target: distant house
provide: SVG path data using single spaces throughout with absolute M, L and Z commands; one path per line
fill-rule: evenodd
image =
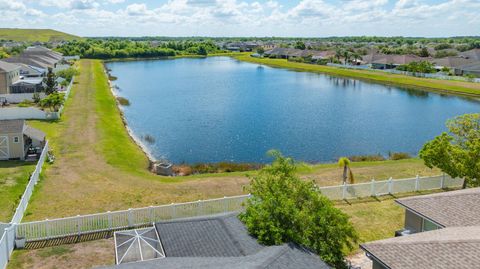
M 122 239 L 116 249 L 117 261 L 118 265 L 104 268 L 119 269 L 138 269 L 161 268 L 165 269 L 182 268 L 201 268 L 218 269 L 222 268 L 239 269 L 260 269 L 264 268 L 277 269 L 295 269 L 299 268 L 306 269 L 326 269 L 330 267 L 321 260 L 319 256 L 307 249 L 293 243 L 273 246 L 265 246 L 258 243 L 256 239 L 250 236 L 245 226 L 238 219 L 236 213 L 230 214 L 158 222 L 154 225 L 158 236 L 157 240 L 146 239 L 150 245 L 144 245 L 148 251 L 140 253 L 142 246 L 127 249 Z
M 454 73 L 457 75 L 463 76 L 464 75 L 472 75 L 478 77 L 480 77 L 480 61 L 478 61 L 473 63 L 461 66 L 454 68 Z
M 25 120 L 0 120 L 0 160 L 18 159 L 23 160 L 32 158 L 35 159 L 41 152 L 45 143 L 45 135 L 44 133 L 25 124 Z
M 459 53 L 459 56 L 469 59 L 477 61 L 480 61 L 480 49 L 473 49 L 471 50 Z
M 441 70 L 444 66 L 451 69 L 458 68 L 458 67 L 473 63 L 475 62 L 475 60 L 469 59 L 463 57 L 457 56 L 452 56 L 448 57 L 431 59 L 430 61 L 434 66 L 437 70 Z
M 18 80 L 11 85 L 9 93 L 11 94 L 32 93 L 36 93 L 43 92 L 44 90 L 45 84 L 42 77 L 35 77 L 31 78 L 26 78 Z
M 62 61 L 63 57 L 62 54 L 58 53 L 46 48 L 36 46 L 38 47 L 30 47 L 26 49 L 19 55 L 4 59 L 2 60 L 11 63 L 24 64 L 44 69 L 55 68 L 58 63 Z
M 478 268 L 480 263 L 480 205 L 480 188 L 468 189 L 399 199 L 395 201 L 405 208 L 405 219 L 404 230 L 396 234 L 404 236 L 366 243 L 359 246 L 365 251 L 367 256 L 372 260 L 374 269 L 398 268 L 405 269 L 428 268 Z
M 0 61 L 0 94 L 8 94 L 10 90 L 10 86 L 14 83 L 19 80 L 20 76 L 20 67 L 17 65 L 2 61 Z
M 374 69 L 393 69 L 401 65 L 405 65 L 414 62 L 419 62 L 428 60 L 431 58 L 424 58 L 414 55 L 401 55 L 379 54 L 371 54 L 363 57 L 362 62 L 370 65 Z

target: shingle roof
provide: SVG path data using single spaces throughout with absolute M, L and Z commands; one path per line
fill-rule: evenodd
M 250 268 L 276 268 L 281 269 L 306 268 L 325 269 L 330 268 L 316 255 L 309 250 L 295 244 L 286 244 L 278 246 L 264 246 L 258 243 L 256 239 L 249 235 L 245 227 L 238 219 L 237 213 L 207 217 L 186 219 L 160 222 L 155 224 L 165 253 L 166 258 L 148 261 L 122 264 L 108 268 L 124 269 L 157 268 L 167 269 L 188 268 L 210 268 L 214 269 L 227 268 L 231 269 Z
M 438 66 L 454 67 L 458 67 L 464 65 L 473 63 L 475 60 L 463 58 L 464 57 L 450 56 L 452 57 L 448 57 L 433 59 L 431 61 L 432 63 Z
M 375 259 L 380 261 L 389 268 L 396 269 L 419 269 L 426 268 L 447 269 L 454 268 L 459 269 L 478 268 L 480 263 L 480 226 L 472 226 L 470 227 L 453 227 L 388 239 L 362 244 L 360 247 Z
M 0 120 L 0 134 L 15 133 L 21 133 L 23 132 L 24 124 L 24 120 Z
M 45 133 L 39 130 L 34 128 L 27 125 L 26 125 L 23 133 L 27 136 L 33 139 L 40 141 L 44 141 L 46 136 Z
M 20 68 L 19 66 L 14 64 L 3 61 L 0 61 L 0 72 L 9 72 L 14 71 Z
M 462 52 L 459 55 L 466 57 L 470 58 L 468 59 L 473 59 L 479 61 L 480 61 L 480 49 L 473 49 L 468 51 Z
M 471 226 L 480 225 L 480 188 L 471 188 L 473 189 L 468 189 L 434 194 L 404 198 L 396 200 L 396 202 L 414 212 L 444 227 L 463 226 Z

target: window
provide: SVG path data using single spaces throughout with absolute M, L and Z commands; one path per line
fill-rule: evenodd
M 423 219 L 423 231 L 429 231 L 439 229 L 439 227 L 437 225 L 430 221 L 426 219 Z
M 17 136 L 16 135 L 13 139 L 14 143 L 19 143 L 19 137 Z

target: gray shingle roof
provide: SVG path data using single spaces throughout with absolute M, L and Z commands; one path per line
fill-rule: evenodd
M 404 198 L 396 200 L 396 202 L 412 211 L 445 227 L 464 226 L 471 226 L 480 225 L 480 188 L 471 188 L 473 189 L 468 189 L 434 194 Z
M 21 133 L 23 132 L 24 124 L 24 120 L 0 120 L 0 134 L 17 133 Z
M 18 65 L 3 61 L 0 61 L 0 72 L 9 72 L 14 71 L 21 68 Z
M 106 268 L 126 269 L 155 268 L 169 269 L 186 268 L 207 268 L 212 269 L 227 268 L 231 269 L 250 268 L 273 268 L 277 269 L 306 268 L 325 269 L 330 268 L 316 255 L 310 251 L 295 244 L 285 244 L 278 246 L 264 246 L 258 243 L 256 239 L 249 235 L 244 225 L 238 220 L 237 213 L 216 216 L 160 222 L 155 224 L 167 258 L 133 263 L 127 263 Z
M 361 245 L 364 250 L 374 257 L 374 259 L 379 260 L 388 267 L 394 269 L 419 269 L 426 268 L 447 269 L 454 268 L 458 269 L 479 268 L 480 262 L 480 226 L 472 226 L 470 227 L 453 227 L 388 239 L 368 243 Z
M 34 128 L 27 125 L 26 125 L 23 133 L 27 136 L 33 139 L 40 141 L 44 141 L 46 136 L 45 133 L 39 130 Z

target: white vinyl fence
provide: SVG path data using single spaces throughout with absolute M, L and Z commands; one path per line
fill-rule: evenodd
M 0 232 L 0 269 L 6 268 L 9 258 L 14 248 L 15 232 L 15 223 L 19 223 L 22 219 L 33 191 L 34 187 L 38 182 L 42 167 L 46 158 L 49 147 L 48 140 L 44 147 L 40 157 L 37 163 L 35 170 L 32 174 L 25 190 L 20 200 L 18 207 L 17 207 L 13 217 L 11 223 L 8 224 L 0 223 L 0 228 L 3 228 Z
M 31 241 L 46 240 L 70 236 L 80 236 L 84 234 L 132 228 L 148 225 L 157 221 L 215 214 L 242 210 L 244 202 L 250 195 L 241 195 L 243 196 L 228 197 L 217 199 L 169 205 L 156 206 L 95 214 L 57 219 L 16 224 L 16 231 L 17 237 L 24 237 L 27 242 Z M 319 188 L 320 192 L 332 200 L 352 199 L 357 198 L 399 193 L 445 188 L 460 187 L 463 183 L 463 179 L 453 179 L 445 175 L 429 177 L 419 177 L 407 179 L 377 181 L 373 180 L 367 183 L 326 187 Z
M 459 81 L 470 82 L 480 83 L 480 78 L 470 78 L 458 76 L 450 76 L 442 74 L 432 73 L 424 73 L 412 72 L 402 71 L 394 69 L 373 69 L 366 65 L 362 65 L 358 66 L 354 65 L 346 65 L 330 63 L 327 63 L 327 66 L 339 67 L 340 68 L 349 69 L 364 70 L 375 71 L 394 74 L 398 74 L 415 77 L 430 78 L 434 79 L 447 80 Z

